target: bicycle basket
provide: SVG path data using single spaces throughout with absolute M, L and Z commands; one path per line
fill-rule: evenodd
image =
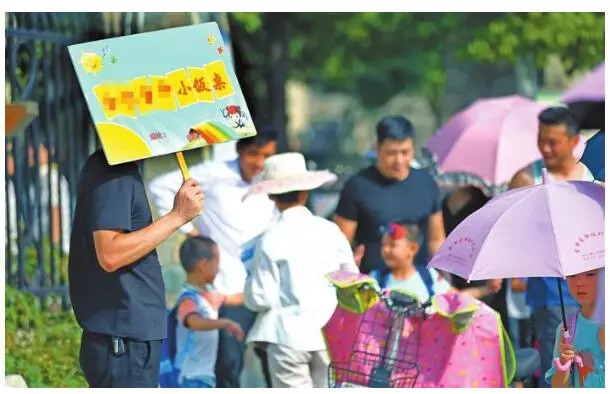
M 396 314 L 387 308 L 383 303 L 379 303 L 364 314 L 348 360 L 333 360 L 329 368 L 329 381 L 332 387 L 342 387 L 346 384 L 369 387 L 389 387 L 394 388 L 413 387 L 418 376 L 417 358 L 419 349 L 420 329 L 424 314 L 420 314 L 407 318 Z M 396 335 L 396 327 L 401 327 L 402 332 Z M 403 319 L 398 326 L 398 319 Z
M 329 387 L 369 387 L 380 388 L 384 387 L 395 388 L 411 388 L 415 385 L 419 372 L 416 364 L 403 361 L 398 361 L 390 368 L 383 366 L 384 362 L 378 355 L 367 354 L 360 352 L 356 352 L 351 355 L 351 360 L 347 362 L 331 362 L 329 368 Z

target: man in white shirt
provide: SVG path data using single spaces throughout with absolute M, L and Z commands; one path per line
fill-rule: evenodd
M 254 184 L 252 193 L 267 193 L 280 211 L 280 218 L 263 235 L 256 246 L 251 274 L 246 282 L 245 305 L 259 314 L 246 342 L 258 345 L 266 344 L 272 387 L 326 387 L 329 361 L 321 330 L 333 314 L 337 303 L 335 290 L 325 277 L 328 273 L 342 269 L 358 272 L 349 242 L 336 224 L 312 214 L 305 206 L 308 196 L 308 191 L 336 180 L 336 175 L 326 171 L 307 171 L 304 157 L 298 153 L 286 153 L 272 157 L 266 161 L 261 181 Z
M 272 201 L 264 194 L 243 199 L 250 188 L 252 180 L 262 171 L 265 159 L 276 153 L 277 132 L 268 128 L 259 128 L 257 136 L 239 140 L 237 144 L 238 159 L 220 162 L 206 162 L 190 167 L 190 174 L 200 185 L 206 196 L 206 210 L 190 224 L 185 225 L 181 230 L 190 235 L 203 235 L 212 239 L 217 243 L 220 254 L 219 271 L 213 285 L 220 294 L 230 296 L 234 300 L 243 294 L 248 269 L 241 260 L 244 244 L 261 234 L 277 217 L 277 211 Z M 233 337 L 221 332 L 216 367 L 217 388 L 239 387 L 239 377 L 243 368 L 243 361 L 245 345 Z M 173 197 L 182 183 L 181 171 L 177 170 L 152 180 L 149 185 L 150 193 L 153 202 L 161 215 L 171 209 Z M 254 321 L 255 314 L 243 306 L 232 306 L 224 305 L 219 312 L 219 318 L 226 318 L 237 322 L 247 334 Z

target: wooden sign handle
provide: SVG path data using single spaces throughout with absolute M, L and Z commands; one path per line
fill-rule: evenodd
M 176 152 L 176 155 L 178 162 L 183 178 L 184 181 L 189 180 L 190 176 L 189 170 L 182 152 Z

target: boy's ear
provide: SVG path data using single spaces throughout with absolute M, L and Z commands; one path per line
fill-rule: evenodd
M 420 248 L 419 243 L 415 242 L 409 242 L 410 247 L 412 248 L 413 254 L 417 254 Z

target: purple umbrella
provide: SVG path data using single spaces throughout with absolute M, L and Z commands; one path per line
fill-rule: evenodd
M 579 121 L 581 127 L 587 129 L 599 129 L 604 127 L 605 115 L 605 95 L 604 86 L 605 81 L 604 64 L 603 62 L 588 74 L 580 81 L 563 94 L 561 100 L 566 103 Z
M 605 188 L 592 182 L 575 181 L 550 182 L 544 172 L 545 184 L 515 189 L 495 197 L 483 207 L 468 217 L 451 232 L 429 265 L 443 271 L 450 272 L 468 280 L 477 280 L 497 278 L 540 277 L 557 277 L 564 329 L 568 330 L 559 278 L 600 268 L 605 266 L 604 221 L 605 215 L 604 204 Z
M 428 142 L 427 148 L 436 155 L 440 170 L 446 173 L 463 172 L 474 174 L 492 185 L 501 185 L 510 181 L 511 177 L 520 169 L 541 158 L 537 146 L 538 114 L 547 106 L 526 98 L 514 95 L 500 98 L 479 99 L 464 110 L 451 117 L 448 121 Z
M 605 84 L 604 62 L 603 62 L 576 84 L 566 91 L 561 97 L 561 101 L 569 104 L 582 101 L 605 101 Z
M 515 189 L 495 197 L 483 207 L 468 217 L 453 230 L 429 264 L 441 270 L 453 273 L 468 280 L 479 280 L 495 278 L 540 277 L 563 277 L 599 268 L 604 266 L 604 188 L 594 183 L 581 181 L 562 181 Z

